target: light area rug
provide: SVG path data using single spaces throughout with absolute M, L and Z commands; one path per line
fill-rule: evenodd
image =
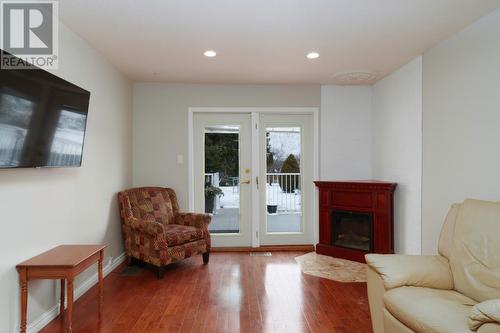
M 303 273 L 340 282 L 366 282 L 366 264 L 338 258 L 318 254 L 314 252 L 312 252 L 296 257 L 295 259 L 300 266 Z

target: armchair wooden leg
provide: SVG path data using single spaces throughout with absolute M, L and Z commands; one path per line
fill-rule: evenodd
M 164 266 L 160 266 L 162 267 L 157 267 L 157 275 L 158 279 L 160 279 L 164 277 L 165 270 Z
M 207 252 L 202 254 L 203 258 L 203 262 L 204 264 L 208 264 L 209 262 L 209 258 L 210 252 Z
M 141 261 L 131 256 L 127 256 L 126 261 L 128 266 L 141 265 Z

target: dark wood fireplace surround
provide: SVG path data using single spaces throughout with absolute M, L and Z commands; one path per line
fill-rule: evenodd
M 363 262 L 365 262 L 364 257 L 367 252 L 362 250 L 337 246 L 333 244 L 332 235 L 332 215 L 333 211 L 355 212 L 368 213 L 372 214 L 372 237 L 371 237 L 373 253 L 379 253 L 386 254 L 394 252 L 393 229 L 393 194 L 396 187 L 395 183 L 376 181 L 316 181 L 315 183 L 319 190 L 319 242 L 316 246 L 316 253 Z

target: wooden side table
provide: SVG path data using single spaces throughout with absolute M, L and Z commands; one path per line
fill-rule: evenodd
M 103 254 L 105 245 L 61 245 L 23 262 L 16 266 L 19 275 L 21 290 L 21 318 L 20 333 L 26 333 L 27 312 L 28 290 L 28 281 L 31 279 L 60 279 L 61 286 L 60 307 L 60 315 L 62 319 L 64 314 L 65 284 L 65 279 L 67 282 L 67 328 L 68 332 L 72 332 L 73 292 L 73 282 L 75 277 L 84 270 L 96 262 L 98 262 L 98 270 L 99 312 L 102 307 L 103 290 L 102 286 L 103 282 Z

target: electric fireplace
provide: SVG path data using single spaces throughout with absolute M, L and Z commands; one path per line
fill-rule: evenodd
M 364 262 L 364 255 L 368 253 L 377 253 L 388 254 L 394 252 L 393 226 L 393 195 L 396 187 L 395 183 L 376 181 L 316 181 L 315 183 L 319 190 L 319 242 L 316 246 L 316 253 L 357 261 Z

